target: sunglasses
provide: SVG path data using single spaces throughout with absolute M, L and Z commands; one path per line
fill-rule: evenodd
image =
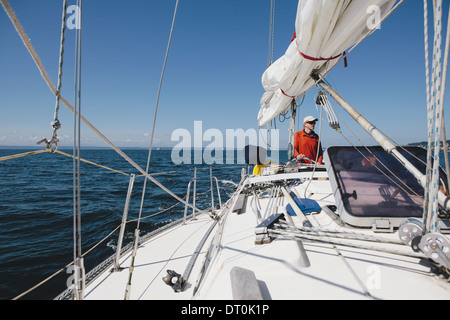
M 306 123 L 313 124 L 315 125 L 317 123 L 314 121 L 309 121 Z

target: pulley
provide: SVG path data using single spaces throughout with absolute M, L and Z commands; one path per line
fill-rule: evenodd
M 423 236 L 422 235 L 423 222 L 421 220 L 413 218 L 408 218 L 401 222 L 399 226 L 398 233 L 398 235 L 401 241 L 406 245 L 411 246 L 414 238 Z
M 331 104 L 328 99 L 326 94 L 321 90 L 319 88 L 318 95 L 315 102 L 316 106 L 322 106 L 324 111 L 326 112 L 329 125 L 331 128 L 339 132 L 340 130 L 340 126 L 338 120 Z
M 444 235 L 437 233 L 429 233 L 424 235 L 421 240 L 419 246 L 423 253 L 432 260 L 450 270 L 450 243 L 448 239 Z
M 316 99 L 315 105 L 316 104 L 317 105 L 325 105 L 326 97 L 326 96 L 323 91 L 319 90 L 318 95 Z

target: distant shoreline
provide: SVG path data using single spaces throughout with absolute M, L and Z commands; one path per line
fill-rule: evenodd
M 37 146 L 1 146 L 0 144 L 0 150 L 12 149 L 15 150 L 40 150 L 44 148 Z M 114 150 L 110 147 L 87 146 L 81 146 L 82 151 L 83 150 Z M 145 151 L 149 149 L 146 147 L 118 147 L 119 149 L 124 150 L 143 150 Z M 153 147 L 152 150 L 171 150 L 175 147 Z M 59 146 L 58 149 L 65 150 L 73 150 L 73 146 Z M 223 149 L 222 149 L 214 148 L 217 150 L 229 150 L 225 148 Z M 201 148 L 199 148 L 191 148 L 191 150 L 197 150 Z M 279 149 L 279 151 L 287 151 L 287 149 Z M 240 151 L 242 149 L 229 149 L 232 150 L 238 150 Z M 204 146 L 201 150 L 205 150 Z
M 10 149 L 17 150 L 40 150 L 44 148 L 40 146 L 4 146 L 0 145 L 0 150 Z M 105 146 L 81 146 L 81 150 L 113 150 L 111 147 Z M 428 145 L 427 141 L 423 141 L 419 142 L 415 142 L 406 144 L 405 146 L 412 146 L 421 147 L 427 150 L 427 145 Z M 118 147 L 119 149 L 124 150 L 148 150 L 148 147 L 130 147 Z M 152 150 L 171 150 L 175 147 L 153 147 Z M 73 150 L 73 146 L 59 146 L 59 149 L 68 150 Z M 284 147 L 283 149 L 279 149 L 279 151 L 288 151 Z M 201 148 L 191 148 L 191 150 L 197 150 Z M 217 148 L 217 150 L 227 150 L 226 148 L 220 149 Z M 447 144 L 450 145 L 450 140 L 447 140 Z M 205 150 L 205 147 L 202 147 L 201 150 Z M 230 149 L 233 150 L 242 150 L 240 149 Z M 441 148 L 443 144 L 441 140 Z

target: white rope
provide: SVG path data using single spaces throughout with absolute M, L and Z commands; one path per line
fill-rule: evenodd
M 32 56 L 41 74 L 52 92 L 56 95 L 57 90 L 51 81 L 43 65 L 30 41 L 17 18 L 14 12 L 11 8 L 7 0 L 0 0 L 5 10 L 10 18 L 27 49 Z M 184 204 L 195 210 L 199 210 L 181 198 L 168 189 L 143 169 L 134 161 L 116 146 L 93 125 L 82 115 L 80 115 L 80 119 L 95 133 L 115 151 L 143 175 L 149 179 L 160 188 L 170 195 Z M 61 101 L 67 106 L 70 111 L 77 113 L 72 105 L 61 95 Z M 207 210 L 203 210 L 199 212 L 204 212 L 208 214 Z
M 52 139 L 47 143 L 47 148 L 51 148 L 51 144 L 55 144 L 55 150 L 57 149 L 58 143 L 57 135 L 57 131 L 61 126 L 58 116 L 59 114 L 60 100 L 61 94 L 62 80 L 64 53 L 65 37 L 66 27 L 67 5 L 67 0 L 64 0 L 62 17 L 61 34 L 60 48 L 59 67 L 58 76 L 57 91 L 55 107 L 54 116 L 53 122 L 51 124 L 53 128 L 53 132 Z
M 434 126 L 433 130 L 434 140 L 434 147 L 432 179 L 431 183 L 432 197 L 430 195 L 430 199 L 432 202 L 431 215 L 429 215 L 428 229 L 431 233 L 437 230 L 437 226 L 438 204 L 437 197 L 439 185 L 439 154 L 440 148 L 441 126 L 441 121 L 439 121 L 441 112 L 441 105 L 440 96 L 442 79 L 441 69 L 442 71 L 442 53 L 441 49 L 442 39 L 441 35 L 442 33 L 442 0 L 438 0 L 435 2 L 435 43 L 434 66 L 433 88 L 434 86 L 433 94 L 435 98 L 434 105 L 435 110 L 434 119 Z
M 434 23 L 434 40 L 432 66 L 432 74 L 431 91 L 428 83 L 427 88 L 427 100 L 428 141 L 427 164 L 426 180 L 424 214 L 424 232 L 433 232 L 437 230 L 438 203 L 437 199 L 439 186 L 439 157 L 441 130 L 441 121 L 438 121 L 442 115 L 441 87 L 442 83 L 441 73 L 442 69 L 441 60 L 442 55 L 441 51 L 442 15 L 442 0 L 433 1 Z M 427 5 L 426 0 L 424 0 L 424 19 L 425 23 L 424 27 L 426 32 L 428 33 Z M 426 36 L 425 51 L 428 52 L 428 39 Z M 426 59 L 426 66 L 429 62 Z M 427 74 L 429 72 L 427 65 Z M 433 167 L 430 166 L 433 161 Z
M 424 36 L 425 58 L 426 84 L 427 106 L 427 115 L 428 133 L 431 129 L 429 116 L 431 107 L 430 70 L 429 69 L 429 54 L 428 41 L 429 43 L 428 34 L 428 0 L 423 0 L 424 8 Z M 429 160 L 431 156 L 431 151 L 430 147 L 431 143 L 431 137 L 432 136 L 428 135 L 427 152 L 426 177 L 426 181 L 424 191 L 424 196 L 423 217 L 424 221 L 423 226 L 423 233 L 427 232 L 426 231 L 426 222 L 428 214 L 428 208 L 429 188 L 431 173 L 431 163 Z
M 326 94 L 321 91 L 319 91 L 319 97 L 321 104 L 324 108 L 325 111 L 327 115 L 328 122 L 330 127 L 338 131 L 340 130 L 340 127 L 339 122 L 332 106 Z
M 358 240 L 372 242 L 389 244 L 404 245 L 400 240 L 392 239 L 366 234 L 360 232 L 346 231 L 340 231 L 331 229 L 316 227 L 298 227 L 294 226 L 284 223 L 280 222 L 280 223 L 274 225 L 281 228 L 282 228 L 281 232 L 286 231 L 286 232 L 297 233 L 301 234 L 302 233 L 309 235 L 319 236 L 326 236 L 340 238 L 350 240 Z
M 57 85 L 57 98 L 55 108 L 54 117 L 54 121 L 58 120 L 58 116 L 59 110 L 62 81 L 63 64 L 64 56 L 65 35 L 66 27 L 67 5 L 67 0 L 64 0 L 63 9 L 62 23 L 61 30 L 60 54 L 59 61 L 58 83 Z
M 446 43 L 444 56 L 444 60 L 442 84 L 441 98 L 440 98 L 442 106 L 441 114 L 442 136 L 444 151 L 445 165 L 447 176 L 447 184 L 450 188 L 450 167 L 448 155 L 448 149 L 446 132 L 444 114 L 444 107 L 443 109 L 445 98 L 446 83 L 448 66 L 448 61 L 450 50 L 450 21 L 448 18 L 447 24 L 446 39 Z M 447 17 L 450 18 L 450 7 L 449 9 L 449 13 Z
M 24 43 L 24 44 L 32 57 L 40 72 L 50 89 L 56 96 L 57 92 L 56 88 L 51 81 L 49 76 L 45 69 L 34 48 L 19 21 L 12 8 L 7 0 L 0 0 L 5 11 L 12 22 L 16 30 Z
M 269 230 L 269 235 L 276 238 L 283 239 L 291 240 L 302 239 L 306 239 L 311 241 L 344 246 L 348 247 L 361 249 L 379 252 L 388 253 L 419 258 L 424 258 L 425 256 L 423 254 L 410 251 L 391 249 L 385 247 L 377 246 L 372 246 L 363 244 L 361 239 L 342 240 L 334 239 L 337 237 L 331 236 L 327 236 L 321 235 L 320 237 L 313 235 L 300 232 L 291 233 L 278 230 Z

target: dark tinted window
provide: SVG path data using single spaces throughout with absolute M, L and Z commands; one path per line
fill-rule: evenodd
M 393 156 L 388 154 L 380 147 L 369 147 L 369 151 L 363 147 L 330 147 L 327 151 L 335 179 L 346 211 L 356 217 L 422 217 L 423 189 L 415 178 Z M 406 158 L 422 172 L 425 174 L 426 150 L 418 147 L 406 147 L 407 151 L 398 149 Z

